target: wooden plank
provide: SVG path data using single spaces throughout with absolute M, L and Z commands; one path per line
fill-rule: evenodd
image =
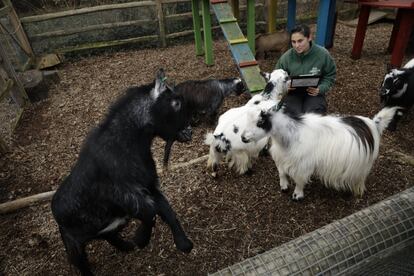
M 364 5 L 374 7 L 394 8 L 403 8 L 414 9 L 414 1 L 412 0 L 390 0 L 386 1 L 380 0 L 382 1 L 359 1 L 358 4 L 360 5 Z
M 240 44 L 235 44 L 230 46 L 230 49 L 233 57 L 236 62 L 236 63 L 240 63 L 252 60 L 256 59 L 255 58 L 250 49 L 250 48 L 247 43 L 244 43 Z
M 0 42 L 0 56 L 2 56 L 2 61 L 3 67 L 10 79 L 12 79 L 14 83 L 14 85 L 10 90 L 10 94 L 16 104 L 21 108 L 25 107 L 28 101 L 28 97 L 23 87 L 23 86 L 18 79 L 15 71 L 3 47 Z
M 240 68 L 248 67 L 250 66 L 254 66 L 258 65 L 258 62 L 256 60 L 252 60 L 250 61 L 240 62 L 239 65 Z
M 52 19 L 69 16 L 84 14 L 110 10 L 119 9 L 127 9 L 136 7 L 149 6 L 154 6 L 157 4 L 153 1 L 143 1 L 139 2 L 133 2 L 120 4 L 104 5 L 86 8 L 71 10 L 60 12 L 41 15 L 32 16 L 21 18 L 21 23 L 27 23 L 47 20 Z
M 212 8 L 215 14 L 218 21 L 222 21 L 220 20 L 225 19 L 231 18 L 237 20 L 234 16 L 230 5 L 226 3 L 212 5 Z
M 7 16 L 10 12 L 11 8 L 10 6 L 6 6 L 0 9 L 0 18 L 3 17 Z
M 99 42 L 91 43 L 87 43 L 71 47 L 67 47 L 54 50 L 58 53 L 65 53 L 78 51 L 85 50 L 102 48 L 122 45 L 130 43 L 135 43 L 149 41 L 156 39 L 160 39 L 158 35 L 152 35 L 148 36 L 138 37 L 133 38 L 118 40 Z
M 223 33 L 225 37 L 228 41 L 240 39 L 245 37 L 242 32 L 238 24 L 234 23 L 227 23 L 225 24 L 221 24 L 221 26 Z
M 135 20 L 133 21 L 121 22 L 101 24 L 97 25 L 91 25 L 79 28 L 75 28 L 55 31 L 48 32 L 39 34 L 31 35 L 31 38 L 45 38 L 57 36 L 62 36 L 76 34 L 91 31 L 111 29 L 121 27 L 126 27 L 130 26 L 139 25 L 151 24 L 157 22 L 154 20 Z
M 368 20 L 368 25 L 373 23 L 387 16 L 387 13 L 382 11 L 376 10 L 371 10 Z M 342 21 L 340 22 L 348 26 L 355 27 L 357 26 L 359 18 L 355 18 L 355 19 L 347 21 Z
M 264 79 L 260 74 L 260 68 L 257 66 L 250 66 L 248 67 L 240 68 L 240 71 L 243 78 L 248 88 L 251 93 L 255 93 L 259 92 L 263 90 L 266 84 Z
M 13 29 L 11 36 L 15 35 L 17 38 L 19 46 L 22 48 L 25 53 L 29 58 L 34 60 L 35 57 L 32 49 L 28 39 L 19 19 L 10 1 L 11 0 L 7 0 L 6 2 L 11 9 L 10 10 L 8 15 L 10 23 Z
M 1 91 L 0 89 L 0 101 L 1 101 L 7 96 L 8 96 L 10 91 L 14 84 L 13 80 L 9 79 L 7 79 L 4 84 L 4 88 L 3 86 Z
M 244 38 L 234 39 L 229 41 L 230 44 L 232 45 L 237 44 L 244 43 L 248 42 L 247 38 L 243 37 Z
M 162 4 L 178 3 L 188 2 L 192 0 L 163 0 L 162 1 L 161 0 Z
M 224 18 L 219 20 L 220 25 L 221 24 L 226 23 L 232 23 L 237 22 L 237 19 L 233 17 L 234 18 Z

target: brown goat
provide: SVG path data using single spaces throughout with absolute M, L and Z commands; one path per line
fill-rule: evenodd
M 289 49 L 290 37 L 289 32 L 282 30 L 274 33 L 262 34 L 257 35 L 255 40 L 256 46 L 256 59 L 265 59 L 268 52 L 273 51 L 278 52 L 282 54 Z

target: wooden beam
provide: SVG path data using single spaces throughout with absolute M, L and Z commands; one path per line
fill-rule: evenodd
M 18 41 L 19 42 L 17 42 L 22 49 L 25 53 L 30 59 L 34 60 L 35 56 L 34 54 L 31 46 L 17 14 L 14 9 L 10 0 L 5 0 L 6 4 L 10 7 L 9 13 L 8 15 L 10 23 L 13 29 L 12 32 L 11 36 L 15 35 Z
M 14 85 L 10 90 L 10 94 L 14 101 L 20 108 L 24 108 L 28 101 L 28 97 L 25 90 L 23 86 L 19 80 L 15 71 L 1 43 L 0 44 L 0 56 L 2 57 L 2 61 L 3 67 L 6 72 L 7 73 L 9 78 L 13 80 L 14 84 Z
M 155 22 L 155 20 L 152 21 L 148 20 L 133 20 L 135 21 L 118 22 L 112 23 L 108 23 L 96 25 L 92 25 L 79 28 L 60 30 L 43 33 L 32 35 L 31 38 L 46 38 L 56 36 L 60 36 L 76 34 L 84 32 L 109 29 L 120 27 L 125 27 L 137 25 L 142 24 L 142 25 L 146 24 L 150 24 Z
M 22 208 L 27 207 L 35 203 L 42 202 L 40 201 L 50 200 L 53 196 L 55 192 L 56 191 L 50 191 L 48 192 L 42 193 L 27 197 L 8 202 L 0 204 L 0 214 L 3 214 L 15 211 Z
M 112 10 L 117 9 L 125 9 L 137 7 L 148 6 L 154 6 L 157 4 L 153 1 L 143 1 L 139 2 L 133 2 L 120 4 L 104 5 L 79 9 L 47 14 L 41 15 L 30 16 L 21 18 L 21 22 L 25 23 L 41 21 L 58 18 L 82 14 L 92 13 L 100 11 Z
M 159 37 L 161 44 L 162 47 L 166 47 L 167 46 L 166 39 L 166 35 L 165 20 L 161 0 L 156 0 L 156 7 L 158 20 L 159 28 Z

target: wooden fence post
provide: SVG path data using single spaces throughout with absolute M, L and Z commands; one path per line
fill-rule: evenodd
M 26 104 L 28 101 L 28 97 L 24 88 L 22 84 L 18 78 L 16 73 L 1 43 L 0 44 L 0 54 L 2 65 L 8 76 L 13 82 L 13 86 L 10 89 L 10 94 L 14 101 L 20 108 L 24 108 Z
M 162 0 L 156 0 L 157 18 L 158 16 L 159 26 L 159 36 L 162 48 L 167 46 L 166 37 L 165 24 L 164 15 L 163 11 Z
M 14 29 L 12 34 L 9 35 L 15 36 L 16 41 L 28 57 L 33 61 L 35 58 L 32 48 L 30 44 L 27 36 L 23 29 L 22 25 L 16 12 L 10 0 L 2 0 L 5 6 L 9 7 L 9 11 L 8 15 L 10 20 L 10 22 L 13 28 Z

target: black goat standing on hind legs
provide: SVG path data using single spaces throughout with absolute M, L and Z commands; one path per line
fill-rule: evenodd
M 164 82 L 165 78 L 164 72 L 161 68 L 152 84 L 129 88 L 125 96 L 113 105 L 105 120 L 89 134 L 82 148 L 77 161 L 72 170 L 57 190 L 52 200 L 52 213 L 59 226 L 60 233 L 70 262 L 79 269 L 82 275 L 92 275 L 85 250 L 86 243 L 94 239 L 103 239 L 122 251 L 132 250 L 135 245 L 143 249 L 149 242 L 157 214 L 170 226 L 177 249 L 189 253 L 194 245 L 187 237 L 169 203 L 160 190 L 156 168 L 151 152 L 152 139 L 157 135 L 165 140 L 174 139 L 188 126 L 189 118 L 183 99 L 178 95 Z M 126 241 L 120 237 L 119 232 L 131 218 L 137 218 L 142 222 L 135 234 L 134 242 Z

